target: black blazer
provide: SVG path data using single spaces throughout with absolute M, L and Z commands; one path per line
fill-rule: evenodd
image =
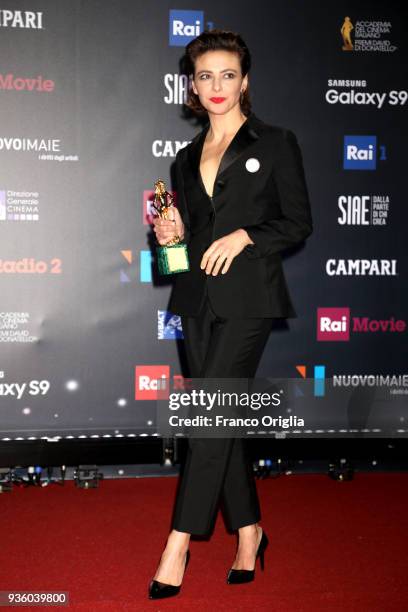
M 169 310 L 177 315 L 197 315 L 207 286 L 209 299 L 215 313 L 222 317 L 283 317 L 296 318 L 297 314 L 291 302 L 281 262 L 281 251 L 302 241 L 312 233 L 312 218 L 301 153 L 295 135 L 291 130 L 266 124 L 251 113 L 235 135 L 222 157 L 215 181 L 212 199 L 206 192 L 199 168 L 201 154 L 209 123 L 203 129 L 187 146 L 179 150 L 176 156 L 177 205 L 185 226 L 185 235 L 190 263 L 190 271 L 177 273 L 169 304 Z M 227 274 L 209 275 L 199 268 L 202 255 L 214 240 L 243 227 L 255 244 L 246 246 L 240 254 L 234 258 Z

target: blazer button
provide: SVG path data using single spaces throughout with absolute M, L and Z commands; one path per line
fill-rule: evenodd
M 220 180 L 217 180 L 216 185 L 217 186 L 220 188 L 223 188 L 225 184 L 224 181 Z

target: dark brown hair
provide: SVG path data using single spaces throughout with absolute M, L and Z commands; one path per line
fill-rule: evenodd
M 186 47 L 186 68 L 190 77 L 194 76 L 195 68 L 195 62 L 197 58 L 208 51 L 222 50 L 237 53 L 240 61 L 242 77 L 245 77 L 249 72 L 251 64 L 251 58 L 249 50 L 246 44 L 240 35 L 234 32 L 220 29 L 213 29 L 211 30 L 205 30 L 197 37 L 190 42 Z M 186 104 L 191 110 L 198 114 L 203 114 L 207 112 L 200 102 L 199 98 L 194 92 L 190 80 Z M 242 112 L 247 116 L 251 113 L 251 103 L 249 93 L 249 83 L 241 97 L 240 103 Z

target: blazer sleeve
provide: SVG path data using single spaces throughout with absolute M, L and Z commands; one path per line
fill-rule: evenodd
M 258 224 L 243 227 L 255 244 L 246 245 L 244 251 L 249 258 L 264 257 L 281 251 L 302 241 L 312 233 L 313 229 L 310 202 L 305 177 L 301 152 L 295 135 L 290 129 L 285 129 L 280 149 L 278 153 L 272 177 L 278 192 L 282 217 L 275 219 L 267 220 Z
M 189 242 L 191 234 L 190 227 L 190 223 L 187 204 L 185 196 L 184 184 L 182 172 L 182 164 L 181 160 L 182 150 L 181 148 L 176 155 L 176 179 L 177 183 L 176 187 L 177 193 L 177 209 L 178 209 L 184 225 L 184 237 L 182 242 L 187 244 Z

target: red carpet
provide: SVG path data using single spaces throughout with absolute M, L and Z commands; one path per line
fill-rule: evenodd
M 1 534 L 0 543 L 0 590 L 62 590 L 70 593 L 70 606 L 61 609 L 91 611 L 152 610 L 202 611 L 349 612 L 406 612 L 408 608 L 408 473 L 357 473 L 353 482 L 336 483 L 323 475 L 295 475 L 257 482 L 263 514 L 262 524 L 270 540 L 265 556 L 265 573 L 257 565 L 255 582 L 245 585 L 226 585 L 225 576 L 234 556 L 236 538 L 227 533 L 220 512 L 211 541 L 191 541 L 191 557 L 180 594 L 173 599 L 150 601 L 146 596 L 148 583 L 156 568 L 167 534 L 176 482 L 176 478 L 152 478 L 103 481 L 98 490 L 77 490 L 71 480 L 63 487 L 16 489 L 10 494 L 0 495 Z M 37 611 L 39 607 L 24 607 Z

